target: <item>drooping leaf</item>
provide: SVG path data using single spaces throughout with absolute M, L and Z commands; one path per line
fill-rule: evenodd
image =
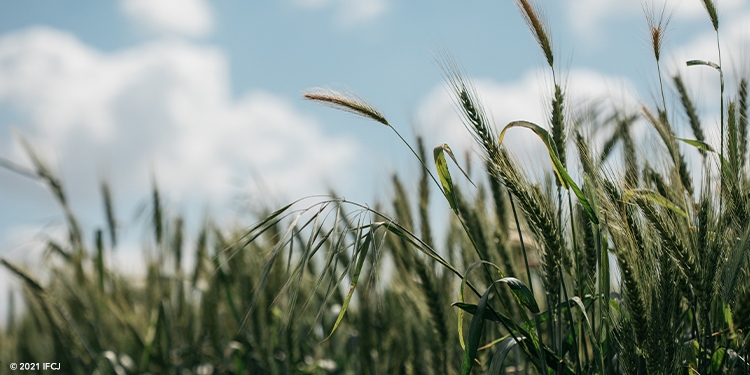
M 538 305 L 532 292 L 524 283 L 517 279 L 512 277 L 507 277 L 497 281 L 497 282 L 504 283 L 509 286 L 512 292 L 526 308 L 528 308 L 530 312 L 536 314 L 540 312 Z
M 562 185 L 566 189 L 572 189 L 576 196 L 593 223 L 598 224 L 600 223 L 593 209 L 585 196 L 573 179 L 569 175 L 560 161 L 553 139 L 549 133 L 544 129 L 537 125 L 527 121 L 520 120 L 509 123 L 502 131 L 499 137 L 499 143 L 502 143 L 505 134 L 508 129 L 515 127 L 522 127 L 532 130 L 542 140 L 546 147 L 553 165 L 554 171 Z
M 436 146 L 433 151 L 435 165 L 441 184 L 443 188 L 443 192 L 451 208 L 455 211 L 457 210 L 457 206 L 455 194 L 453 188 L 452 178 L 448 169 L 446 160 L 444 154 L 444 150 L 442 146 Z
M 648 200 L 672 211 L 678 214 L 688 220 L 687 214 L 681 209 L 673 203 L 666 198 L 654 191 L 650 189 L 644 189 L 640 188 L 638 189 L 631 189 L 624 192 L 622 196 L 623 201 L 627 202 L 635 198 L 642 198 Z
M 511 324 L 513 323 L 511 319 L 493 311 L 488 309 L 484 315 L 484 319 L 499 323 L 504 322 L 507 324 Z M 477 308 L 477 304 L 472 304 L 460 302 L 456 302 L 451 305 L 456 307 L 473 315 L 476 314 Z
M 727 160 L 721 154 L 716 152 L 711 146 L 704 142 L 693 140 L 681 138 L 676 138 L 676 139 L 694 147 L 700 150 L 711 152 L 719 156 L 721 163 L 723 173 L 727 176 L 731 176 L 733 174 L 729 168 L 729 164 Z
M 447 153 L 459 169 L 469 181 L 472 185 L 476 186 L 471 180 L 466 172 L 459 165 L 452 151 L 448 145 L 444 143 L 444 144 L 437 146 L 433 149 L 434 160 L 440 181 L 443 188 L 443 192 L 451 207 L 455 211 L 457 211 L 457 201 L 451 177 L 444 154 Z
M 513 294 L 517 297 L 521 304 L 531 312 L 535 314 L 539 313 L 540 310 L 533 294 L 530 290 L 524 283 L 517 279 L 512 277 L 507 277 L 496 281 L 493 283 L 503 283 L 509 286 Z M 476 305 L 463 303 L 462 301 L 452 304 L 472 314 L 476 314 Z M 492 321 L 500 322 L 501 320 L 497 314 L 489 313 L 489 315 L 485 315 L 485 319 L 494 320 Z
M 678 140 L 704 151 L 714 152 L 713 148 L 708 144 L 704 142 L 698 140 L 694 140 L 682 138 L 675 138 Z
M 711 67 L 721 72 L 721 67 L 717 64 L 713 62 L 709 61 L 699 60 L 690 60 L 686 62 L 687 67 L 688 66 L 695 66 L 702 65 Z

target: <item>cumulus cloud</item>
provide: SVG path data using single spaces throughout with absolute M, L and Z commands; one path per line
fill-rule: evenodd
M 121 10 L 138 25 L 150 32 L 176 34 L 194 37 L 206 36 L 212 31 L 214 22 L 211 10 L 207 2 L 202 0 L 120 0 Z
M 317 9 L 331 7 L 335 8 L 336 16 L 338 23 L 346 27 L 351 27 L 359 24 L 373 21 L 384 14 L 387 10 L 389 6 L 388 0 L 293 0 L 294 4 L 301 7 L 313 9 Z
M 266 91 L 252 91 L 236 99 L 231 96 L 227 59 L 221 50 L 174 40 L 152 42 L 112 53 L 102 53 L 83 44 L 70 34 L 46 28 L 34 28 L 0 38 L 0 103 L 6 102 L 22 114 L 21 132 L 30 136 L 39 151 L 64 169 L 71 191 L 91 191 L 96 185 L 97 173 L 106 168 L 115 179 L 119 191 L 148 191 L 150 171 L 154 171 L 162 188 L 172 197 L 212 197 L 220 199 L 254 186 L 253 175 L 262 176 L 267 187 L 280 194 L 300 195 L 325 192 L 322 182 L 334 170 L 337 176 L 347 176 L 354 168 L 345 160 L 351 160 L 357 148 L 354 140 L 325 137 L 315 119 L 298 112 L 290 102 Z M 18 160 L 23 157 L 17 142 L 6 133 L 4 150 L 12 149 L 16 154 L 2 156 Z

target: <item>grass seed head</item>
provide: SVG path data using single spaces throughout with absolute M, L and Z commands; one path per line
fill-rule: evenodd
M 524 19 L 534 35 L 538 43 L 542 49 L 546 59 L 550 67 L 553 67 L 553 55 L 547 26 L 543 21 L 543 14 L 540 18 L 541 13 L 536 4 L 532 4 L 529 0 L 517 0 L 517 5 Z
M 744 168 L 746 161 L 745 157 L 747 153 L 747 142 L 748 114 L 748 102 L 747 97 L 748 93 L 747 84 L 747 78 L 742 78 L 738 92 L 738 118 L 740 142 L 739 146 L 740 148 L 740 152 L 741 166 Z
M 682 105 L 686 115 L 688 117 L 690 126 L 697 141 L 705 142 L 705 136 L 702 130 L 701 124 L 695 107 L 689 95 L 680 75 L 674 75 L 673 80 L 676 88 L 679 94 Z M 701 150 L 701 154 L 705 154 L 705 151 Z
M 653 52 L 657 62 L 660 60 L 661 50 L 667 29 L 667 27 L 674 13 L 673 12 L 668 15 L 665 15 L 666 5 L 665 3 L 657 17 L 657 15 L 653 8 L 647 7 L 644 3 L 644 11 L 647 20 Z
M 319 102 L 324 105 L 337 109 L 352 113 L 360 116 L 374 120 L 387 126 L 390 126 L 383 114 L 372 105 L 363 99 L 353 94 L 346 94 L 330 89 L 317 88 L 310 92 L 304 94 L 304 97 L 309 100 Z
M 709 16 L 712 23 L 712 25 L 717 32 L 718 32 L 719 22 L 717 9 L 713 0 L 702 0 L 702 4 L 706 10 Z
M 552 103 L 551 126 L 552 124 L 552 135 L 559 158 L 563 166 L 566 166 L 566 138 L 563 113 L 564 111 L 564 95 L 560 86 L 556 84 L 554 97 Z

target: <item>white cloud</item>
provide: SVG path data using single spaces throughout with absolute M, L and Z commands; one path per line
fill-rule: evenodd
M 123 12 L 137 24 L 150 32 L 165 33 L 171 33 L 195 37 L 205 36 L 212 31 L 214 22 L 211 10 L 206 0 L 121 0 L 120 4 Z
M 364 22 L 374 20 L 384 14 L 388 7 L 388 2 L 385 0 L 340 0 L 340 8 L 338 16 L 341 23 L 348 26 L 352 26 Z
M 352 27 L 364 23 L 370 22 L 380 17 L 388 10 L 389 6 L 388 0 L 292 0 L 295 5 L 306 8 L 317 9 L 328 7 L 335 7 L 336 17 L 339 24 L 346 27 Z
M 118 191 L 148 192 L 150 172 L 153 168 L 161 186 L 170 197 L 211 197 L 223 204 L 231 196 L 254 186 L 253 175 L 262 176 L 264 184 L 275 193 L 295 196 L 325 192 L 323 181 L 333 173 L 345 183 L 355 167 L 345 160 L 352 160 L 357 148 L 355 140 L 325 137 L 314 119 L 300 113 L 286 100 L 267 92 L 254 91 L 235 99 L 231 97 L 227 58 L 220 50 L 178 41 L 158 41 L 107 54 L 91 49 L 67 33 L 45 28 L 36 28 L 3 37 L 0 41 L 0 102 L 8 102 L 23 115 L 24 126 L 20 131 L 29 135 L 37 149 L 61 167 L 70 192 L 95 192 L 97 173 L 105 169 L 113 178 Z M 22 157 L 19 146 L 15 143 L 10 146 L 16 155 L 2 155 L 17 160 Z
M 643 1 L 601 0 L 575 0 L 566 3 L 569 23 L 575 32 L 580 36 L 589 38 L 596 37 L 596 31 L 605 29 L 604 23 L 619 18 L 643 15 Z M 694 0 L 678 1 L 669 1 L 665 9 L 668 14 L 674 9 L 674 19 L 680 19 L 691 20 L 702 17 L 706 19 L 706 26 L 710 27 L 707 14 L 700 1 Z M 734 11 L 743 8 L 748 9 L 747 2 L 743 0 L 725 0 L 717 3 L 720 20 L 727 16 L 731 16 Z

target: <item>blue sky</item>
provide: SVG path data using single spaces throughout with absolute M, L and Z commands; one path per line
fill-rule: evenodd
M 523 118 L 545 124 L 551 79 L 541 53 L 512 1 L 279 0 L 271 1 L 142 0 L 96 1 L 49 1 L 0 2 L 0 157 L 29 166 L 19 144 L 19 135 L 27 138 L 59 173 L 89 235 L 104 223 L 97 181 L 104 176 L 112 183 L 119 224 L 128 241 L 117 255 L 128 260 L 142 240 L 143 223 L 133 218 L 136 206 L 148 197 L 151 174 L 156 175 L 173 211 L 187 212 L 193 227 L 208 208 L 220 221 L 237 216 L 237 197 L 274 206 L 304 195 L 326 193 L 330 187 L 347 198 L 373 204 L 377 198 L 387 197 L 390 175 L 396 170 L 408 179 L 419 170 L 405 147 L 381 125 L 300 100 L 303 90 L 318 86 L 347 88 L 370 100 L 410 140 L 414 129 L 425 135 L 428 147 L 448 142 L 465 163 L 464 150 L 471 150 L 470 138 L 457 118 L 434 57 L 447 50 L 473 79 L 497 126 Z M 658 84 L 641 2 L 628 0 L 573 0 L 544 4 L 560 75 L 566 79 L 571 110 L 588 100 L 606 98 L 619 107 L 634 110 L 640 101 L 652 105 Z M 664 47 L 665 75 L 680 70 L 704 113 L 709 138 L 715 127 L 717 76 L 707 68 L 684 68 L 686 59 L 717 60 L 714 32 L 699 0 L 668 3 L 667 12 L 675 10 Z M 44 233 L 62 227 L 62 216 L 47 189 L 35 182 L 0 168 L 0 256 L 28 262 Z M 747 73 L 750 33 L 750 5 L 744 0 L 718 0 L 726 74 Z M 514 134 L 509 141 L 522 158 L 545 161 L 532 135 Z M 0 295 L 9 279 L 0 269 Z M 678 103 L 668 88 L 668 105 Z M 689 136 L 682 127 L 676 132 Z

